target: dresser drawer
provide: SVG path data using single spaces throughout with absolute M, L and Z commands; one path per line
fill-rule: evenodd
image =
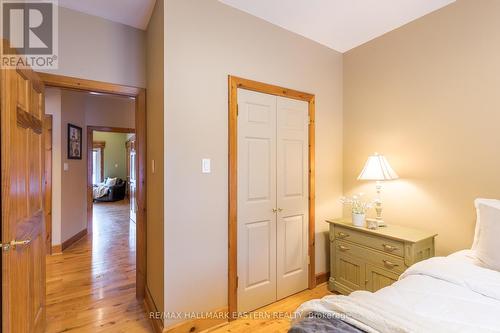
M 403 258 L 392 255 L 387 254 L 362 247 L 346 241 L 335 240 L 333 244 L 335 247 L 335 256 L 340 257 L 347 254 L 352 257 L 356 257 L 361 259 L 376 266 L 395 273 L 400 274 L 406 270 Z
M 329 235 L 332 240 L 345 240 L 368 247 L 398 256 L 404 257 L 404 246 L 403 242 L 398 241 L 390 239 L 373 236 L 369 234 L 362 232 L 339 226 L 336 226 L 332 229 L 333 235 Z

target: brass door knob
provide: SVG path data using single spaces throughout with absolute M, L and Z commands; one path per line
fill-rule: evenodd
M 10 242 L 10 248 L 11 246 L 14 250 L 17 246 L 28 246 L 31 242 L 31 240 L 29 238 L 28 240 L 24 240 L 20 241 L 14 240 Z

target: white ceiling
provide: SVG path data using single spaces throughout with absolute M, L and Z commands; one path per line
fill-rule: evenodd
M 156 0 L 59 0 L 59 6 L 96 16 L 144 30 L 147 28 Z
M 313 40 L 340 52 L 345 52 L 351 49 L 386 33 L 455 1 L 456 0 L 220 0 L 221 2 L 263 19 L 278 26 Z

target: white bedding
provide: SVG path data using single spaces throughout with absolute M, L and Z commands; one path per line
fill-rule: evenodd
M 297 310 L 297 315 L 303 316 L 313 311 L 334 314 L 347 315 L 343 320 L 367 332 L 376 333 L 409 332 L 413 333 L 426 332 L 500 332 L 500 272 L 480 267 L 476 264 L 468 251 L 461 251 L 447 257 L 437 257 L 417 263 L 408 269 L 397 282 L 390 286 L 373 293 L 362 291 L 353 292 L 350 296 L 327 296 L 320 300 L 312 300 L 301 305 Z

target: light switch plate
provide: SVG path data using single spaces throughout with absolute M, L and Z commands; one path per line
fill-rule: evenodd
M 202 173 L 206 173 L 205 174 L 211 173 L 211 160 L 209 159 L 206 158 L 202 159 Z
M 68 171 L 69 169 L 69 165 L 66 161 L 64 164 L 63 162 L 63 169 L 64 171 Z

